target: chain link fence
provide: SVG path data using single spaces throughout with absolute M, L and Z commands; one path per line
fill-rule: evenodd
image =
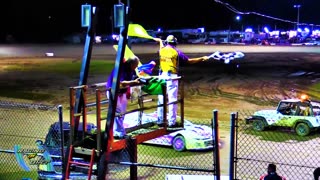
M 235 125 L 235 144 L 233 161 L 234 169 L 234 179 L 257 179 L 262 175 L 267 173 L 266 169 L 269 163 L 273 163 L 277 165 L 277 172 L 289 179 L 309 180 L 313 178 L 313 171 L 319 164 L 319 151 L 320 147 L 319 142 L 320 137 L 318 131 L 313 132 L 307 136 L 298 136 L 292 129 L 286 128 L 270 128 L 263 131 L 254 131 L 251 124 L 247 124 L 245 120 L 248 116 L 252 115 L 255 111 L 239 111 Z M 39 162 L 45 160 L 33 155 L 43 155 L 43 151 L 41 151 L 41 142 L 45 142 L 46 150 L 57 157 L 51 157 L 51 161 L 55 162 L 52 170 L 61 175 L 61 157 L 60 144 L 61 134 L 58 122 L 58 108 L 55 106 L 51 106 L 0 101 L 0 138 L 1 136 L 0 149 L 0 179 L 39 179 L 37 170 L 45 167 L 39 167 Z M 211 176 L 216 175 L 215 148 L 207 150 L 188 150 L 180 152 L 173 149 L 172 146 L 163 146 L 148 144 L 138 144 L 135 150 L 135 145 L 129 144 L 125 149 L 112 153 L 112 157 L 108 169 L 110 170 L 108 174 L 108 179 L 127 179 L 131 177 L 134 168 L 137 168 L 137 179 L 164 179 L 169 175 L 202 175 Z M 64 137 L 67 141 L 69 137 L 68 131 L 64 131 Z M 63 129 L 69 129 L 69 123 L 65 121 Z M 137 152 L 136 157 L 136 162 L 132 161 L 132 157 L 135 157 L 134 152 Z M 162 142 L 169 139 L 161 138 Z M 65 148 L 69 145 L 66 140 Z M 46 170 L 51 169 L 47 165 Z
M 45 160 L 42 156 L 37 156 L 44 153 L 44 151 L 40 149 L 40 144 L 44 141 L 50 125 L 58 120 L 57 107 L 38 104 L 32 104 L 4 101 L 0 101 L 0 153 L 0 179 L 6 180 L 29 179 L 37 179 L 37 172 L 38 164 Z
M 148 145 L 140 144 L 137 150 L 137 163 L 131 163 L 130 158 L 135 155 L 131 154 L 135 151 L 133 146 L 128 146 L 126 149 L 116 153 L 113 153 L 113 156 L 120 157 L 122 158 L 118 159 L 114 159 L 110 162 L 109 167 L 110 171 L 108 175 L 110 179 L 129 179 L 131 171 L 130 166 L 137 169 L 137 179 L 166 179 L 166 175 L 202 175 L 211 176 L 215 175 L 215 170 L 214 155 L 212 150 L 192 152 L 194 151 L 175 152 L 171 147 L 161 147 L 152 145 Z
M 210 137 L 202 137 L 200 136 L 196 137 L 191 130 L 183 132 L 180 132 L 185 130 L 176 131 L 144 143 L 135 145 L 134 139 L 129 139 L 129 142 L 124 150 L 113 153 L 110 161 L 108 177 L 110 179 L 126 179 L 135 177 L 138 179 L 167 179 L 171 175 L 185 175 L 208 176 L 207 178 L 211 178 L 218 173 L 219 167 L 217 166 L 218 162 L 219 145 L 217 140 L 212 138 L 212 127 L 207 126 L 208 129 L 204 130 L 204 127 L 193 124 L 197 132 L 206 131 L 205 133 L 210 133 Z M 173 148 L 173 145 L 167 145 L 175 142 L 174 139 L 179 136 L 185 141 L 176 143 L 190 143 L 195 148 L 203 147 L 201 143 L 208 144 L 201 149 L 194 150 L 191 146 L 187 145 L 187 149 L 183 151 L 178 151 Z M 191 138 L 185 135 L 189 133 L 193 138 L 194 142 L 190 142 Z M 135 176 L 135 168 L 137 169 L 136 174 Z M 216 130 L 217 126 L 213 126 Z M 143 131 L 138 133 L 143 134 Z M 143 130 L 142 128 L 137 131 Z M 215 146 L 218 148 L 213 148 Z
M 59 108 L 55 106 L 51 106 L 13 102 L 8 102 L 0 101 L 0 136 L 1 140 L 0 145 L 0 180 L 37 179 L 47 179 L 44 177 L 51 177 L 55 179 L 52 175 L 58 175 L 56 179 L 61 178 L 62 170 L 62 159 L 61 154 L 66 152 L 68 145 L 70 125 L 69 122 L 63 122 L 63 129 L 60 126 L 59 119 Z M 173 149 L 172 146 L 163 146 L 148 144 L 139 144 L 136 146 L 129 143 L 125 149 L 112 153 L 112 157 L 108 167 L 110 171 L 107 175 L 109 179 L 131 179 L 135 168 L 137 169 L 136 179 L 164 179 L 169 175 L 199 175 L 212 176 L 217 174 L 216 170 L 215 148 L 210 148 L 206 150 L 187 150 L 179 152 Z M 204 142 L 214 144 L 212 137 L 206 140 L 201 137 L 197 137 L 199 141 L 191 142 L 196 144 L 200 142 Z M 62 136 L 64 139 L 64 151 L 61 151 L 61 142 Z M 80 175 L 75 179 L 87 179 L 87 176 Z M 164 137 L 159 141 L 168 141 L 168 138 Z M 200 131 L 204 131 L 203 127 L 198 127 Z M 212 134 L 212 127 L 208 126 L 211 132 L 208 132 Z M 132 160 L 136 155 L 136 161 Z M 98 178 L 93 175 L 92 179 Z M 63 137 L 61 131 L 63 130 Z
M 269 163 L 274 163 L 277 167 L 277 173 L 285 177 L 289 180 L 309 180 L 313 179 L 313 172 L 315 168 L 319 166 L 320 162 L 319 158 L 320 154 L 320 138 L 319 131 L 316 131 L 307 136 L 298 136 L 294 130 L 287 128 L 276 127 L 268 128 L 263 131 L 255 131 L 252 127 L 251 123 L 247 124 L 245 120 L 246 118 L 254 113 L 249 111 L 239 111 L 238 119 L 235 119 L 235 145 L 233 161 L 234 163 L 234 173 L 235 179 L 247 180 L 252 179 L 259 179 L 260 175 L 267 174 L 267 167 Z

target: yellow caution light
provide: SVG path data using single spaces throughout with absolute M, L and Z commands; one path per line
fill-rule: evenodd
M 300 98 L 302 101 L 309 100 L 309 99 L 308 95 L 304 94 L 303 93 L 300 97 Z

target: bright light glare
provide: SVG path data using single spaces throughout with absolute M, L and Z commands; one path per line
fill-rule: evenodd
M 309 99 L 308 95 L 304 94 L 303 93 L 300 97 L 300 99 L 304 101 L 304 100 L 308 100 Z
M 102 40 L 101 36 L 95 36 L 95 42 L 97 43 L 101 43 L 102 41 Z
M 253 32 L 252 28 L 247 28 L 246 27 L 245 32 Z
M 115 34 L 113 34 L 112 37 L 112 39 L 118 41 L 119 39 L 119 35 Z
M 297 31 L 290 31 L 289 34 L 289 38 L 291 38 L 297 36 Z
M 198 32 L 203 33 L 205 32 L 205 28 L 201 27 L 203 28 L 198 28 Z
M 299 5 L 294 5 L 294 8 L 300 8 L 302 6 L 298 4 Z

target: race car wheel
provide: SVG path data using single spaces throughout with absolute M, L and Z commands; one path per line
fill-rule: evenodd
M 297 124 L 297 125 L 295 129 L 295 132 L 300 136 L 307 136 L 310 132 L 311 131 L 309 126 L 305 123 L 301 123 Z
M 173 149 L 180 152 L 185 150 L 186 148 L 185 138 L 183 136 L 180 135 L 176 136 L 173 140 L 173 144 L 172 142 Z
M 259 119 L 255 119 L 254 118 L 253 123 L 252 125 L 254 130 L 259 131 L 263 131 L 265 128 L 265 122 L 264 124 L 263 120 Z

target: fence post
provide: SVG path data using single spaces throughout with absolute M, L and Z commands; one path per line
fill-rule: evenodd
M 59 119 L 60 127 L 60 136 L 61 154 L 62 170 L 62 179 L 65 179 L 65 177 L 64 177 L 66 169 L 64 148 L 64 138 L 63 117 L 63 110 L 62 105 L 59 105 L 58 108 Z
M 234 154 L 235 150 L 234 152 L 235 144 L 235 125 L 236 115 L 235 113 L 231 113 L 231 122 L 230 139 L 230 156 L 229 161 L 230 159 L 229 166 L 229 179 L 232 180 L 234 179 Z
M 131 149 L 130 154 L 129 152 L 130 157 L 130 161 L 132 164 L 130 166 L 130 180 L 135 180 L 139 179 L 137 177 L 137 171 L 138 173 L 137 166 L 135 165 L 133 165 L 137 163 L 137 139 L 135 138 L 130 137 L 127 141 L 127 145 L 128 144 L 132 147 L 128 149 Z
M 215 180 L 220 180 L 220 160 L 219 143 L 219 139 L 218 122 L 218 110 L 213 110 L 212 128 L 213 141 L 215 150 L 214 151 L 214 156 L 215 170 Z
M 163 96 L 163 106 L 162 104 L 163 110 L 163 119 L 164 127 L 167 131 L 168 124 L 167 111 L 168 98 L 167 100 L 167 98 L 168 94 L 167 96 L 167 86 L 165 85 L 162 86 L 163 90 L 162 88 Z

